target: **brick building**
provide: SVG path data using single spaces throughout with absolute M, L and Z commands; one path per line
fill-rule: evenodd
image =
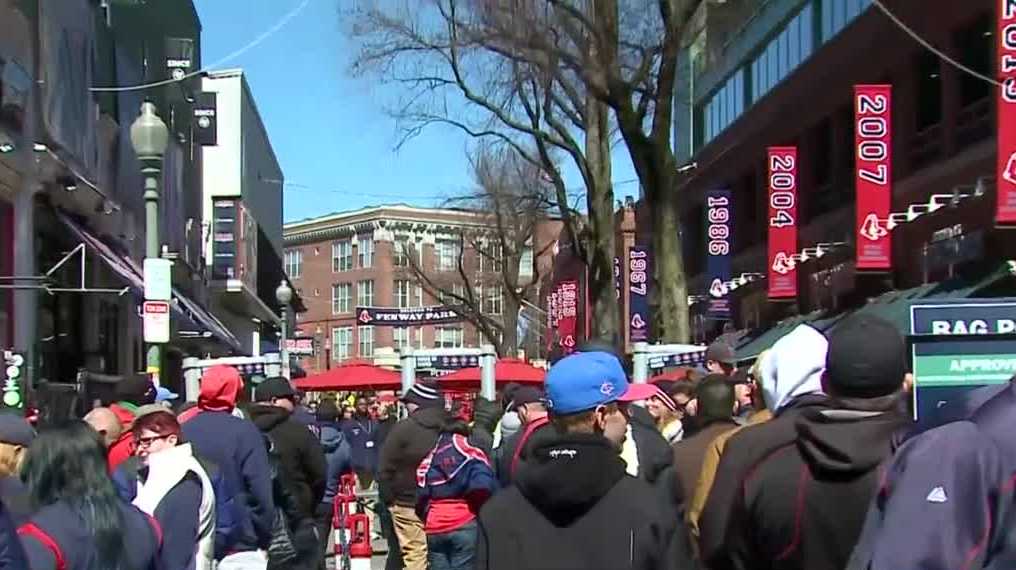
M 458 265 L 463 233 L 482 233 L 489 225 L 489 215 L 466 210 L 425 208 L 393 205 L 336 213 L 284 225 L 285 270 L 304 300 L 307 311 L 299 315 L 294 332 L 296 337 L 315 338 L 316 353 L 301 364 L 310 373 L 328 368 L 334 363 L 355 358 L 374 360 L 377 364 L 395 364 L 399 347 L 411 346 L 415 348 L 470 347 L 487 343 L 472 324 L 464 321 L 431 325 L 397 327 L 364 325 L 357 320 L 356 307 L 412 308 L 443 305 L 442 300 L 428 294 L 417 278 L 416 266 L 440 287 L 457 293 L 465 287 Z M 492 244 L 487 256 L 467 248 L 462 253 L 463 266 L 484 313 L 496 318 L 504 313 L 505 305 L 500 250 Z M 520 260 L 519 281 L 548 273 L 550 254 L 542 254 L 534 261 L 532 252 L 550 251 L 546 244 L 556 239 L 560 223 L 550 220 L 537 225 L 532 248 L 526 247 Z M 538 327 L 530 327 L 529 334 L 539 336 Z
M 1010 234 L 994 228 L 996 90 L 988 83 L 960 71 L 914 41 L 867 0 L 780 0 L 756 5 L 752 2 L 704 3 L 690 32 L 676 100 L 682 101 L 675 113 L 675 147 L 680 161 L 696 164 L 690 178 L 680 187 L 684 253 L 691 295 L 706 295 L 709 284 L 706 274 L 706 192 L 729 188 L 733 204 L 732 249 L 733 275 L 767 272 L 767 146 L 796 146 L 798 150 L 797 195 L 798 248 L 814 248 L 820 244 L 836 244 L 797 269 L 798 296 L 784 303 L 767 300 L 766 279 L 738 288 L 731 296 L 735 326 L 756 332 L 795 315 L 838 315 L 876 300 L 886 292 L 910 290 L 961 277 L 974 282 L 1014 253 Z M 882 272 L 860 271 L 855 268 L 855 123 L 852 87 L 857 84 L 892 85 L 892 212 L 906 212 L 911 205 L 924 215 L 892 230 L 892 268 Z M 899 0 L 883 2 L 900 20 L 951 57 L 981 74 L 992 75 L 996 50 L 995 11 L 998 3 L 990 0 L 909 2 Z M 718 335 L 721 323 L 703 319 L 704 302 L 692 308 L 697 339 Z M 934 209 L 928 207 L 936 193 L 972 197 Z

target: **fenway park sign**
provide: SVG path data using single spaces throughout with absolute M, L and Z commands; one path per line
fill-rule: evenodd
M 428 307 L 402 308 L 372 307 L 357 307 L 357 321 L 362 325 L 391 326 L 405 326 L 438 324 L 460 322 L 462 318 L 452 310 L 444 306 L 432 306 Z

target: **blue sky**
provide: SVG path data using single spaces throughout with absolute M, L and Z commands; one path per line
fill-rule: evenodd
M 469 140 L 451 127 L 431 127 L 396 151 L 398 134 L 394 120 L 386 115 L 379 101 L 386 96 L 363 80 L 348 77 L 347 70 L 355 47 L 344 38 L 336 0 L 310 0 L 309 5 L 279 32 L 223 67 L 243 67 L 287 180 L 284 202 L 284 221 L 291 221 L 369 205 L 399 202 L 431 207 L 471 186 L 471 178 L 465 154 Z M 299 0 L 194 0 L 202 23 L 203 62 L 208 66 L 253 40 L 299 4 Z M 614 180 L 618 181 L 634 179 L 626 151 L 615 152 Z M 625 194 L 637 193 L 637 184 L 628 183 L 614 189 L 619 199 Z M 569 185 L 580 183 L 571 173 Z

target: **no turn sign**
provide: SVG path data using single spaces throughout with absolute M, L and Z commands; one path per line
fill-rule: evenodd
M 143 305 L 143 321 L 144 341 L 147 343 L 168 343 L 170 339 L 170 310 L 169 303 L 164 301 L 146 301 Z

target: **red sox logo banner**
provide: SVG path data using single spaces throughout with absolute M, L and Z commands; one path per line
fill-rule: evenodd
M 578 294 L 578 283 L 575 279 L 561 282 L 558 286 L 559 300 L 559 313 L 558 330 L 561 346 L 564 354 L 569 354 L 574 351 L 576 346 Z
M 998 75 L 1000 83 L 998 99 L 997 134 L 997 191 L 996 224 L 1009 226 L 1016 225 L 1016 0 L 995 0 L 1000 3 L 998 14 L 998 44 L 997 51 L 999 60 Z
M 769 199 L 768 220 L 768 298 L 773 299 L 794 299 L 797 295 L 797 276 L 796 263 L 793 257 L 797 251 L 797 210 L 796 206 L 797 186 L 797 147 L 769 147 L 768 152 L 768 193 Z
M 855 130 L 856 222 L 857 227 L 856 266 L 858 270 L 886 271 L 891 269 L 891 235 L 886 226 L 890 214 L 892 193 L 891 136 L 891 85 L 854 85 Z

